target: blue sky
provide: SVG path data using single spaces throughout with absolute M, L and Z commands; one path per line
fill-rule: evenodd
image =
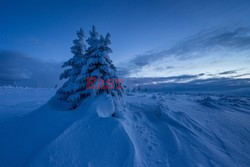
M 123 68 L 126 73 L 133 77 L 165 77 L 179 75 L 197 75 L 204 72 L 203 78 L 215 77 L 221 73 L 234 70 L 236 75 L 241 75 L 246 74 L 250 71 L 248 67 L 249 61 L 249 37 L 250 1 L 246 0 L 188 0 L 116 0 L 75 0 L 71 1 L 61 0 L 0 0 L 0 50 L 19 52 L 33 58 L 48 61 L 60 62 L 66 60 L 71 56 L 70 47 L 75 36 L 75 32 L 81 27 L 87 32 L 94 24 L 102 35 L 103 34 L 110 31 L 112 38 L 112 45 L 113 53 L 111 56 L 115 64 Z M 244 28 L 238 35 L 245 37 L 235 40 L 235 36 L 231 36 L 231 38 L 222 40 L 217 39 L 216 43 L 202 42 L 197 39 L 201 39 L 211 41 L 215 37 L 219 38 L 222 34 L 234 34 L 236 30 Z M 227 40 L 233 41 L 233 45 L 225 44 Z M 244 40 L 246 47 L 239 47 L 242 41 Z M 223 76 L 232 76 L 231 74 Z

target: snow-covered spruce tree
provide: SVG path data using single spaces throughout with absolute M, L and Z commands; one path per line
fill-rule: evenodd
M 95 27 L 93 26 L 90 32 L 90 37 L 87 39 L 88 47 L 85 54 L 86 60 L 82 67 L 81 74 L 77 78 L 77 82 L 78 82 L 85 86 L 85 89 L 81 91 L 82 95 L 94 97 L 99 95 L 105 93 L 109 96 L 109 100 L 111 100 L 114 106 L 115 111 L 119 111 L 123 110 L 124 104 L 122 98 L 123 91 L 121 83 L 117 82 L 118 80 L 116 69 L 109 57 L 109 55 L 112 51 L 109 46 L 111 43 L 110 38 L 110 34 L 107 34 L 104 38 L 103 36 L 99 36 L 97 32 Z M 94 81 L 91 83 L 91 87 L 90 89 L 87 80 L 94 77 Z M 108 82 L 110 84 L 107 84 L 107 80 Z
M 85 51 L 85 45 L 83 45 L 83 39 L 84 35 L 82 30 L 77 33 L 78 39 L 74 41 L 74 45 L 71 49 L 74 56 L 68 61 L 64 63 L 63 67 L 70 66 L 71 68 L 66 70 L 60 77 L 62 80 L 63 78 L 68 79 L 60 89 L 58 90 L 57 95 L 60 100 L 70 103 L 72 109 L 76 108 L 82 101 L 84 99 L 89 96 L 93 97 L 105 92 L 111 97 L 117 110 L 117 105 L 122 104 L 122 95 L 123 91 L 121 83 L 117 76 L 116 68 L 113 64 L 108 55 L 113 52 L 112 51 L 109 46 L 111 44 L 109 32 L 105 37 L 98 35 L 94 26 L 90 32 L 90 37 L 87 39 L 88 47 Z M 89 78 L 93 78 L 96 80 L 90 84 L 95 88 L 89 88 L 87 82 Z
M 75 80 L 81 74 L 81 70 L 83 65 L 86 60 L 85 55 L 86 46 L 84 44 L 84 32 L 81 28 L 76 34 L 77 34 L 77 38 L 73 42 L 74 45 L 71 47 L 71 51 L 73 55 L 73 57 L 71 58 L 63 64 L 62 68 L 66 67 L 70 67 L 64 71 L 60 76 L 60 79 L 67 79 L 67 80 L 59 90 L 58 88 L 57 95 L 58 99 L 62 101 L 69 102 L 72 108 L 75 108 L 80 98 L 80 93 L 84 87 L 85 86 Z
M 91 32 L 90 30 L 90 36 L 87 41 L 89 45 L 88 49 L 86 50 L 86 54 L 88 58 L 86 62 L 86 66 L 84 66 L 82 72 L 84 71 L 86 76 L 89 77 L 94 77 L 96 81 L 96 82 L 93 83 L 96 85 L 96 89 L 91 89 L 90 94 L 95 96 L 103 92 L 105 92 L 113 97 L 117 97 L 118 98 L 122 97 L 123 89 L 121 89 L 121 86 L 118 80 L 116 68 L 113 64 L 111 59 L 109 58 L 109 54 L 113 52 L 109 46 L 111 43 L 110 38 L 110 34 L 108 33 L 104 38 L 101 34 L 100 39 L 95 27 L 94 25 Z M 107 80 L 111 83 L 113 83 L 113 85 L 107 85 Z

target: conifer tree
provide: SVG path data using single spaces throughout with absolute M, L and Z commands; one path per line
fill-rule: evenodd
M 104 38 L 101 34 L 100 38 L 96 30 L 95 26 L 93 26 L 91 31 L 90 32 L 90 38 L 88 38 L 87 42 L 89 45 L 88 49 L 86 50 L 86 54 L 88 58 L 86 62 L 86 66 L 84 68 L 86 69 L 82 70 L 82 72 L 84 71 L 87 77 L 92 77 L 96 78 L 96 82 L 95 83 L 97 87 L 97 88 L 92 90 L 91 94 L 96 95 L 100 93 L 105 92 L 113 96 L 122 96 L 122 91 L 124 91 L 117 86 L 119 86 L 117 82 L 118 77 L 117 76 L 116 68 L 113 64 L 111 59 L 109 58 L 109 54 L 113 52 L 109 46 L 111 43 L 110 38 L 110 34 L 108 33 Z M 99 83 L 102 81 L 107 82 L 108 79 L 111 84 L 109 85 L 103 85 L 103 83 Z M 110 85 L 114 84 L 114 86 Z M 97 86 L 102 86 L 100 87 Z M 107 86 L 112 86 L 110 87 Z
M 73 57 L 71 58 L 62 65 L 62 68 L 69 67 L 69 68 L 64 71 L 60 76 L 60 79 L 67 79 L 67 80 L 63 85 L 57 92 L 57 95 L 60 100 L 69 102 L 73 105 L 76 104 L 77 99 L 79 98 L 79 93 L 77 92 L 83 88 L 84 87 L 80 83 L 76 81 L 76 78 L 81 74 L 81 70 L 85 60 L 85 53 L 86 47 L 84 44 L 84 32 L 81 28 L 76 34 L 77 34 L 77 38 L 73 42 L 74 45 L 71 47 L 71 51 L 73 55 Z
M 88 44 L 87 50 L 83 42 L 84 38 L 84 34 L 82 28 L 77 33 L 78 38 L 73 41 L 74 45 L 71 50 L 74 56 L 66 62 L 64 63 L 62 67 L 70 67 L 61 74 L 60 79 L 68 79 L 63 85 L 57 92 L 58 99 L 70 103 L 72 109 L 76 108 L 82 101 L 84 99 L 89 96 L 95 96 L 105 92 L 118 100 L 122 97 L 123 90 L 117 76 L 116 68 L 109 57 L 109 54 L 113 52 L 109 46 L 111 44 L 110 37 L 109 33 L 104 37 L 96 32 L 95 25 L 90 32 L 90 37 L 86 40 Z M 96 86 L 90 90 L 87 85 L 88 78 L 95 78 L 95 82 L 91 83 Z M 107 86 L 107 80 L 109 84 Z

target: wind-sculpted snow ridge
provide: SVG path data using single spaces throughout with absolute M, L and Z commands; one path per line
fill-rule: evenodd
M 124 122 L 125 127 L 136 148 L 137 162 L 137 166 L 201 166 L 248 166 L 250 163 L 249 154 L 250 156 L 250 124 L 249 120 L 250 116 L 250 99 L 246 97 L 225 97 L 197 95 L 151 94 L 140 94 L 127 96 L 128 108 L 126 119 Z
M 0 123 L 0 167 L 25 167 L 29 166 L 42 167 L 85 167 L 99 166 L 110 167 L 124 166 L 147 167 L 161 167 L 172 166 L 176 167 L 191 166 L 248 166 L 250 162 L 249 156 L 250 152 L 250 101 L 249 97 L 238 97 L 203 95 L 185 94 L 168 94 L 154 93 L 150 92 L 146 93 L 132 93 L 125 95 L 125 99 L 127 105 L 124 111 L 115 114 L 115 117 L 111 116 L 114 112 L 115 108 L 109 97 L 105 95 L 100 96 L 97 98 L 89 98 L 84 101 L 80 107 L 75 110 L 69 111 L 64 110 L 62 104 L 51 101 L 38 109 L 25 115 Z

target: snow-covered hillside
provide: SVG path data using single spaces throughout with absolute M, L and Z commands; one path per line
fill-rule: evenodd
M 73 111 L 65 111 L 61 105 L 50 103 L 44 104 L 55 93 L 54 89 L 1 88 L 0 133 L 0 167 L 39 166 L 53 167 L 105 166 L 182 166 L 248 166 L 250 162 L 250 97 L 219 96 L 211 95 L 185 94 L 167 94 L 151 92 L 127 93 L 124 99 L 126 103 L 126 110 L 117 114 L 115 118 L 110 116 L 115 107 L 105 94 L 95 99 L 87 98 L 80 107 Z

